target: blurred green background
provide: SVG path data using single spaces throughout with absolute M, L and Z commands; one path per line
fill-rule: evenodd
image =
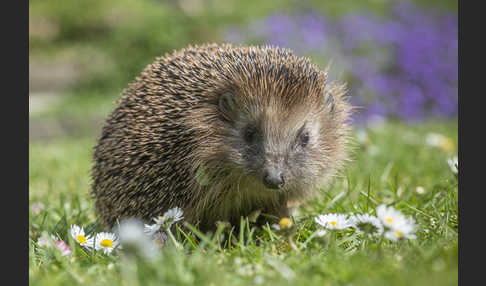
M 313 11 L 328 18 L 336 18 L 343 14 L 357 11 L 379 15 L 386 15 L 396 1 L 378 0 L 352 1 L 348 0 L 312 1 L 281 0 L 277 1 L 250 0 L 246 1 L 222 0 L 94 0 L 72 1 L 50 0 L 30 0 L 29 7 L 29 94 L 30 140 L 46 140 L 65 136 L 76 137 L 95 136 L 99 133 L 103 120 L 114 107 L 114 103 L 122 91 L 155 57 L 192 44 L 212 42 L 226 42 L 225 33 L 229 27 L 243 27 L 274 13 L 297 13 L 305 7 L 312 7 Z M 447 0 L 413 1 L 422 9 L 439 8 L 452 13 L 457 13 L 457 1 Z M 319 64 L 325 64 L 320 58 L 309 56 Z

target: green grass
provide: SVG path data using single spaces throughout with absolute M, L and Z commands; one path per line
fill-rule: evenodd
M 162 248 L 162 256 L 155 261 L 129 258 L 119 251 L 109 255 L 87 252 L 74 243 L 68 235 L 69 224 L 83 225 L 89 231 L 99 230 L 94 213 L 93 202 L 89 196 L 91 156 L 95 138 L 59 138 L 44 142 L 31 141 L 29 149 L 29 203 L 42 202 L 45 207 L 39 214 L 29 210 L 29 278 L 32 285 L 294 285 L 458 285 L 458 235 L 457 231 L 458 199 L 457 180 L 445 160 L 458 152 L 456 148 L 448 152 L 425 144 L 425 135 L 431 131 L 451 137 L 457 143 L 457 122 L 437 121 L 412 126 L 398 123 L 390 123 L 365 130 L 368 140 L 356 144 L 354 160 L 331 186 L 299 209 L 299 214 L 293 218 L 293 235 L 291 239 L 298 250 L 292 249 L 287 236 L 272 229 L 254 227 L 250 222 L 239 235 L 234 230 L 231 244 L 220 241 L 218 236 L 176 231 L 175 236 L 185 249 L 178 251 L 170 244 Z M 414 217 L 418 225 L 417 239 L 397 242 L 375 239 L 361 239 L 348 230 L 334 235 L 329 234 L 321 238 L 311 236 L 319 227 L 313 220 L 317 214 L 333 212 L 374 213 L 375 207 L 382 203 L 390 204 L 405 214 Z M 53 233 L 70 242 L 74 254 L 62 256 L 56 251 L 40 247 L 36 243 L 42 232 Z M 415 191 L 417 186 L 422 186 L 426 191 L 421 195 Z

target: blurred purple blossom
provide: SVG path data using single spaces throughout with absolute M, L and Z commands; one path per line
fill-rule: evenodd
M 361 107 L 355 116 L 354 122 L 366 122 L 369 118 L 384 117 L 398 118 L 410 122 L 422 120 L 428 117 L 457 117 L 458 91 L 458 37 L 457 14 L 449 12 L 420 8 L 407 1 L 396 2 L 386 18 L 363 12 L 346 14 L 333 21 L 313 11 L 293 15 L 277 13 L 256 21 L 245 28 L 231 28 L 227 30 L 226 40 L 234 43 L 257 42 L 293 49 L 297 54 L 311 56 L 325 66 L 328 60 L 333 59 L 333 66 L 344 71 L 340 79 L 347 80 L 352 103 Z

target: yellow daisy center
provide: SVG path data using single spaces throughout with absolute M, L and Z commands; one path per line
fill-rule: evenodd
M 282 228 L 287 228 L 291 227 L 292 223 L 292 221 L 288 218 L 282 218 L 279 223 L 279 226 Z
M 393 221 L 393 219 L 391 218 L 387 218 L 384 220 L 388 223 L 392 223 Z
M 330 223 L 333 227 L 338 224 L 337 223 L 336 221 L 335 221 L 331 221 Z
M 77 235 L 77 237 L 76 237 L 79 243 L 83 244 L 86 243 L 86 237 L 83 235 Z
M 112 247 L 113 245 L 113 241 L 109 239 L 103 239 L 100 243 L 101 246 L 106 247 Z
M 403 235 L 403 233 L 399 231 L 396 231 L 396 235 L 399 237 L 402 237 Z
M 444 138 L 440 141 L 439 146 L 439 147 L 445 151 L 451 151 L 453 150 L 455 146 L 454 141 L 450 138 Z

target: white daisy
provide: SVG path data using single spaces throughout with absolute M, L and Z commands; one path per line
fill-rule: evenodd
M 183 212 L 181 208 L 177 207 L 170 209 L 166 212 L 164 213 L 163 217 L 165 217 L 165 220 L 169 222 L 172 226 L 172 223 L 179 221 L 183 219 Z
M 425 191 L 424 187 L 420 186 L 417 186 L 416 188 L 416 192 L 419 194 L 424 194 L 425 192 Z
M 145 224 L 144 225 L 144 233 L 150 236 L 154 235 L 160 228 L 162 226 L 158 224 L 151 224 L 153 225 Z
M 43 247 L 51 246 L 52 244 L 53 239 L 52 236 L 49 239 L 46 233 L 44 233 L 38 238 L 37 243 L 37 245 Z
M 457 174 L 458 172 L 458 160 L 457 156 L 455 156 L 453 157 L 448 159 L 447 161 L 449 166 L 453 173 Z
M 103 233 L 98 233 L 95 238 L 95 249 L 98 250 L 103 250 L 105 254 L 111 253 L 118 245 L 119 244 L 118 239 L 115 234 L 111 233 L 101 232 Z
M 347 228 L 352 226 L 351 222 L 348 220 L 347 215 L 343 214 L 338 214 L 330 213 L 332 214 L 320 215 L 315 218 L 315 222 L 328 229 L 335 230 L 339 230 Z
M 273 228 L 278 231 L 288 229 L 292 226 L 292 220 L 291 222 L 290 218 L 282 218 L 279 222 L 278 224 L 272 224 L 272 228 Z
M 436 147 L 448 152 L 453 151 L 455 147 L 455 144 L 452 138 L 447 137 L 441 134 L 435 133 L 428 133 L 426 136 L 425 141 L 427 145 L 434 147 Z
M 377 216 L 381 221 L 385 227 L 394 229 L 394 228 L 407 222 L 407 218 L 400 212 L 393 207 L 392 206 L 388 207 L 386 205 L 382 204 L 376 208 L 376 212 Z
M 155 223 L 155 224 L 150 225 L 145 223 L 144 232 L 149 235 L 153 235 L 156 232 L 162 227 L 165 229 L 169 228 L 173 225 L 172 224 L 183 219 L 183 212 L 181 208 L 177 207 L 170 209 L 163 214 L 163 215 L 153 219 Z
M 36 202 L 31 205 L 31 209 L 33 213 L 37 215 L 38 214 L 43 210 L 45 209 L 45 208 L 44 204 L 40 202 Z
M 93 247 L 93 240 L 92 236 L 86 236 L 83 228 L 76 225 L 71 225 L 70 233 L 76 242 L 83 246 L 88 247 Z
M 415 231 L 416 227 L 415 223 L 412 219 L 408 219 L 408 220 L 392 229 L 386 232 L 384 236 L 388 239 L 393 241 L 397 241 L 397 240 L 406 238 L 409 239 L 414 239 L 417 237 L 412 233 Z
M 428 133 L 425 138 L 425 141 L 427 145 L 437 147 L 435 146 L 439 146 L 441 141 L 443 141 L 446 137 L 440 134 L 436 133 Z
M 392 207 L 393 206 L 387 207 L 385 205 L 381 205 L 377 207 L 376 212 L 378 217 L 384 225 L 388 229 L 385 233 L 385 238 L 390 240 L 395 241 L 401 238 L 415 239 L 416 237 L 413 233 L 416 229 L 416 225 L 414 219 L 410 217 L 406 217 L 401 213 L 397 210 Z
M 353 226 L 358 234 L 366 234 L 370 236 L 378 236 L 382 234 L 384 230 L 383 224 L 381 222 L 377 217 L 367 214 L 357 214 L 359 215 L 355 215 L 351 216 L 350 221 Z

